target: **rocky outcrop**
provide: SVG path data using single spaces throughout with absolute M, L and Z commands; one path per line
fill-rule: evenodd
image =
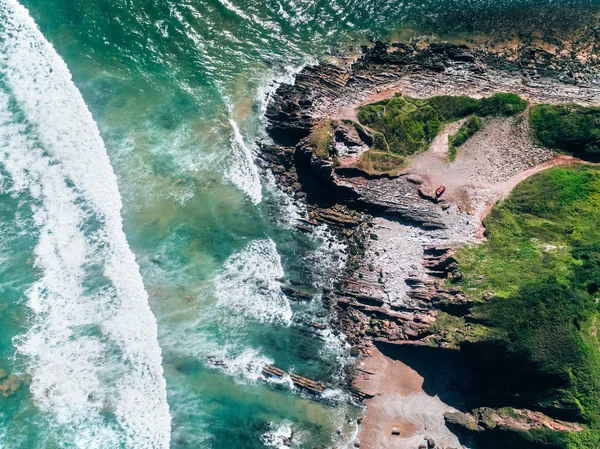
M 382 216 L 387 215 L 396 217 L 405 222 L 419 225 L 426 229 L 439 229 L 445 227 L 438 208 L 431 202 L 420 197 L 413 183 L 407 180 L 406 175 L 392 179 L 381 178 L 365 181 L 364 177 L 346 178 L 338 178 L 340 183 L 351 186 L 357 197 L 356 203 L 360 205 L 373 214 Z
M 315 115 L 313 109 L 315 103 L 321 103 L 332 97 L 339 96 L 344 89 L 350 76 L 346 69 L 333 65 L 323 63 L 317 66 L 307 66 L 296 76 L 294 85 L 283 84 L 277 90 L 266 111 L 266 117 L 269 123 L 267 130 L 275 142 L 283 145 L 294 146 L 303 138 L 308 136 L 312 127 L 315 123 Z
M 551 61 L 543 52 L 522 48 L 505 54 L 488 52 L 461 45 L 433 43 L 386 44 L 379 42 L 363 50 L 363 54 L 350 68 L 324 64 L 305 68 L 296 78 L 295 85 L 281 85 L 267 108 L 268 132 L 274 143 L 261 145 L 261 161 L 272 170 L 278 184 L 290 194 L 308 202 L 310 215 L 297 223 L 298 232 L 311 233 L 319 223 L 327 224 L 348 246 L 348 261 L 333 291 L 324 296 L 324 300 L 338 311 L 332 322 L 333 326 L 343 330 L 352 346 L 351 355 L 369 354 L 372 342 L 417 345 L 432 345 L 456 348 L 451 335 L 440 335 L 434 324 L 443 313 L 461 315 L 472 305 L 456 284 L 462 277 L 453 248 L 435 246 L 425 248 L 421 269 L 404 273 L 409 301 L 400 303 L 388 300 L 382 269 L 370 263 L 364 256 L 370 240 L 379 238 L 372 230 L 374 216 L 388 218 L 427 230 L 428 235 L 451 235 L 444 220 L 451 203 L 438 202 L 427 183 L 413 175 L 385 176 L 366 173 L 356 164 L 344 164 L 344 158 L 357 160 L 373 143 L 368 130 L 345 120 L 346 116 L 336 114 L 347 105 L 354 105 L 383 88 L 399 89 L 401 85 L 415 87 L 421 96 L 444 93 L 448 85 L 457 86 L 476 95 L 488 95 L 494 91 L 513 91 L 525 96 L 533 90 L 541 92 L 539 98 L 560 101 L 590 102 L 599 95 L 600 79 L 582 63 L 570 63 L 560 58 Z M 477 409 L 468 414 L 457 412 L 445 415 L 448 425 L 479 435 L 485 430 L 525 430 L 564 425 L 567 431 L 579 430 L 528 410 L 514 410 L 515 417 L 494 409 Z M 318 152 L 310 145 L 312 129 L 324 118 L 332 116 L 331 141 Z M 568 79 L 588 82 L 587 86 L 556 89 L 554 81 L 541 79 L 540 74 L 571 70 Z M 311 293 L 287 284 L 282 290 L 291 300 L 309 300 Z M 432 440 L 425 447 L 438 447 Z
M 423 308 L 430 307 L 441 310 L 452 311 L 460 315 L 471 304 L 458 286 L 448 287 L 447 283 L 448 279 L 452 283 L 463 278 L 460 272 L 453 248 L 437 247 L 431 247 L 424 250 L 423 265 L 426 271 L 426 276 L 420 277 L 409 277 L 405 281 L 410 288 L 407 295 Z
M 395 43 L 388 45 L 382 42 L 377 42 L 371 47 L 363 47 L 363 55 L 355 64 L 354 69 L 360 72 L 369 72 L 376 68 L 381 71 L 381 68 L 393 71 L 400 66 L 408 73 L 427 70 L 435 72 L 442 72 L 448 67 L 456 63 L 464 63 L 473 65 L 472 70 L 481 73 L 486 72 L 481 55 L 476 56 L 466 45 L 458 45 L 450 43 L 432 43 L 423 49 L 409 43 Z
M 449 427 L 461 430 L 468 433 L 475 434 L 481 433 L 485 431 L 510 431 L 525 432 L 534 429 L 546 429 L 563 432 L 577 432 L 583 430 L 581 424 L 554 419 L 538 411 L 511 408 L 497 409 L 486 407 L 481 407 L 471 411 L 470 413 L 463 413 L 459 411 L 446 412 L 444 416 L 446 422 Z
M 416 82 L 420 83 L 423 94 L 437 92 L 445 86 L 468 86 L 474 93 L 485 94 L 495 90 L 511 89 L 527 97 L 528 89 L 539 91 L 550 100 L 590 102 L 600 94 L 600 80 L 592 69 L 568 58 L 554 58 L 552 63 L 540 51 L 524 48 L 501 54 L 449 43 L 425 43 L 417 41 L 410 43 L 389 44 L 377 42 L 371 47 L 364 47 L 360 58 L 350 66 L 338 66 L 325 63 L 307 67 L 298 74 L 293 85 L 283 84 L 276 91 L 266 110 L 267 130 L 276 145 L 262 145 L 262 159 L 272 167 L 277 180 L 290 194 L 322 207 L 330 207 L 338 203 L 374 215 L 391 215 L 403 221 L 432 229 L 445 227 L 438 208 L 426 193 L 405 176 L 393 178 L 365 173 L 355 164 L 337 164 L 338 159 L 348 158 L 358 160 L 360 154 L 372 145 L 372 138 L 363 127 L 343 120 L 336 120 L 328 157 L 317 157 L 306 139 L 321 118 L 335 116 L 345 105 L 358 103 L 381 88 L 399 87 L 400 79 L 406 85 Z M 591 84 L 585 88 L 555 90 L 552 85 L 539 89 L 541 81 L 535 73 L 551 65 L 553 72 L 564 69 L 566 73 L 582 72 Z M 533 78 L 511 79 L 511 68 L 526 78 L 530 73 Z M 528 69 L 523 73 L 521 64 Z

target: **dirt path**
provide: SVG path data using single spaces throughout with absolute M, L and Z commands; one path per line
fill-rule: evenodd
M 554 158 L 515 175 L 508 180 L 493 187 L 494 189 L 503 199 L 520 183 L 531 176 L 553 167 L 575 164 L 597 165 L 572 156 L 565 155 L 561 155 Z

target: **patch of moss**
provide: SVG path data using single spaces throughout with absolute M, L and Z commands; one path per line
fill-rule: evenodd
M 364 171 L 371 175 L 388 174 L 394 176 L 403 168 L 405 161 L 404 157 L 388 152 L 383 152 L 372 149 L 362 154 L 357 165 Z
M 584 107 L 573 104 L 567 105 L 544 105 L 534 106 L 530 111 L 529 120 L 533 135 L 544 146 L 569 153 L 590 160 L 600 160 L 600 107 Z
M 331 145 L 332 145 L 335 122 L 329 119 L 324 119 L 317 123 L 311 132 L 308 138 L 308 145 L 312 148 L 314 153 L 318 158 L 325 159 L 329 158 Z
M 450 343 L 454 348 L 458 348 L 462 342 L 469 339 L 480 338 L 484 332 L 488 332 L 486 328 L 477 324 L 469 323 L 461 316 L 456 316 L 452 314 L 440 311 L 436 317 L 436 320 L 431 329 L 433 333 L 442 338 L 446 343 Z
M 457 148 L 461 146 L 471 137 L 477 132 L 481 130 L 483 126 L 483 122 L 482 119 L 475 115 L 471 115 L 459 129 L 456 133 L 448 137 L 449 151 L 449 157 L 450 161 L 455 161 Z

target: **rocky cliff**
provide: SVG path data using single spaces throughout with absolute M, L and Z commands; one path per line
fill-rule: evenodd
M 434 194 L 436 177 L 452 175 L 441 170 L 432 174 L 430 160 L 412 163 L 394 175 L 369 173 L 357 164 L 358 156 L 373 145 L 373 134 L 357 124 L 356 109 L 359 105 L 402 93 L 422 98 L 445 94 L 487 96 L 494 92 L 513 92 L 535 102 L 560 103 L 574 100 L 583 105 L 596 104 L 600 98 L 600 75 L 593 57 L 585 59 L 572 55 L 526 46 L 495 51 L 447 43 L 416 41 L 391 44 L 379 42 L 362 50 L 362 54 L 353 64 L 335 65 L 326 63 L 306 68 L 298 74 L 294 84 L 279 86 L 267 109 L 268 131 L 272 141 L 261 145 L 261 159 L 273 172 L 280 186 L 290 194 L 307 202 L 311 209 L 310 216 L 297 225 L 299 230 L 310 233 L 317 223 L 327 223 L 348 244 L 349 258 L 345 272 L 341 274 L 332 301 L 338 312 L 332 323 L 344 331 L 353 347 L 352 354 L 368 355 L 373 344 L 403 344 L 454 348 L 461 328 L 448 332 L 449 326 L 437 325 L 439 319 L 447 320 L 467 313 L 472 303 L 458 285 L 462 277 L 454 248 L 481 236 L 481 219 L 493 204 L 540 163 L 553 157 L 553 153 L 529 143 L 527 129 L 517 120 L 491 120 L 486 134 L 472 144 L 474 155 L 460 174 L 465 177 L 446 202 L 438 200 Z M 558 423 L 531 415 L 527 410 L 510 421 L 493 411 L 486 414 L 525 430 Z M 495 160 L 483 150 L 500 147 L 494 128 L 520 152 Z M 481 432 L 486 426 L 474 415 L 450 415 L 453 426 L 461 425 L 471 432 Z M 328 137 L 323 151 L 311 136 L 326 119 Z M 494 176 L 485 177 L 480 166 L 482 156 L 489 159 Z M 504 165 L 500 171 L 494 168 L 497 163 Z

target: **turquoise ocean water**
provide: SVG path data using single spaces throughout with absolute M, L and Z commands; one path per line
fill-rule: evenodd
M 428 16 L 463 3 L 333 0 L 0 0 L 0 378 L 0 447 L 25 449 L 48 448 L 211 448 L 215 449 L 281 447 L 281 436 L 294 432 L 294 448 L 343 447 L 351 441 L 358 410 L 339 386 L 349 360 L 347 346 L 330 329 L 316 330 L 312 323 L 328 324 L 320 293 L 330 286 L 345 257 L 343 246 L 331 239 L 324 228 L 311 237 L 297 232 L 292 224 L 303 209 L 277 190 L 269 176 L 254 164 L 255 141 L 264 135 L 263 111 L 271 93 L 304 65 L 343 51 L 353 51 L 373 36 L 385 36 L 410 17 Z M 316 401 L 293 389 L 288 382 L 266 382 L 259 373 L 267 363 L 332 384 L 324 399 Z M 291 303 L 280 291 L 280 278 L 314 292 L 314 299 L 306 304 Z M 464 7 L 493 8 L 498 2 L 470 1 Z

